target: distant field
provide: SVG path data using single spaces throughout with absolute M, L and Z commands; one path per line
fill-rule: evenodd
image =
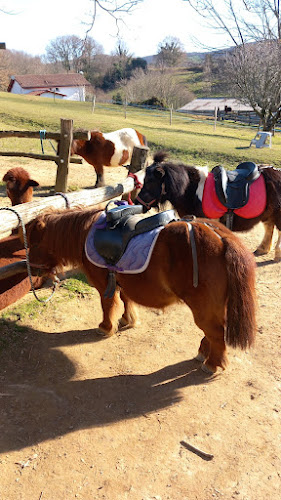
M 169 151 L 171 159 L 199 165 L 208 165 L 210 168 L 217 164 L 222 164 L 226 167 L 233 168 L 241 161 L 249 160 L 259 163 L 272 164 L 277 167 L 281 167 L 281 136 L 278 132 L 273 139 L 273 144 L 272 148 L 257 149 L 253 147 L 249 148 L 250 141 L 255 135 L 256 129 L 245 126 L 227 123 L 217 123 L 215 130 L 213 120 L 205 120 L 173 112 L 172 124 L 170 124 L 170 115 L 168 111 L 147 110 L 128 107 L 125 119 L 124 106 L 98 103 L 93 114 L 91 102 L 81 103 L 7 94 L 0 92 L 0 130 L 36 130 L 45 129 L 51 131 L 59 131 L 61 118 L 71 118 L 74 122 L 74 128 L 99 129 L 105 132 L 125 127 L 132 127 L 138 129 L 146 135 L 152 152 L 163 148 Z M 10 139 L 1 139 L 0 146 L 1 151 L 20 151 L 41 152 L 40 140 Z M 53 151 L 48 147 L 49 154 Z

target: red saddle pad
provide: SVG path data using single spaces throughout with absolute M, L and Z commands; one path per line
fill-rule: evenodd
M 240 208 L 234 210 L 234 213 L 239 216 L 248 219 L 257 217 L 264 212 L 266 205 L 266 189 L 263 175 L 259 175 L 261 176 L 249 186 L 249 199 L 246 205 Z M 227 212 L 227 208 L 221 203 L 216 193 L 215 186 L 215 182 L 213 173 L 209 173 L 205 182 L 202 203 L 202 208 L 206 217 L 217 219 L 221 217 Z

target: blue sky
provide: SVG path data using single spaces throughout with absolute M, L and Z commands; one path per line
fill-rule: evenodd
M 80 0 L 76 2 L 69 0 L 49 0 L 43 3 L 38 0 L 0 0 L 0 6 L 16 13 L 12 15 L 6 15 L 0 12 L 1 34 L 1 42 L 6 42 L 7 49 L 21 50 L 33 55 L 40 55 L 44 53 L 49 41 L 59 36 L 73 34 L 83 37 L 87 26 L 82 23 L 87 21 L 92 4 L 90 0 Z M 135 8 L 132 14 L 123 16 L 125 21 L 120 26 L 122 38 L 131 52 L 136 56 L 143 56 L 155 54 L 159 43 L 167 36 L 174 36 L 179 38 L 187 52 L 203 49 L 195 43 L 196 37 L 204 46 L 220 47 L 227 44 L 225 40 L 203 26 L 203 22 L 183 0 L 145 0 Z M 114 49 L 116 42 L 116 28 L 114 20 L 105 13 L 98 15 L 93 29 L 90 34 L 95 40 L 103 46 L 105 53 L 110 54 Z

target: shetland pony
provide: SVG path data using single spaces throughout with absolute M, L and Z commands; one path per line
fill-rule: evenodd
M 94 166 L 97 176 L 95 187 L 104 186 L 104 166 L 115 167 L 125 165 L 130 163 L 134 146 L 147 146 L 147 142 L 146 137 L 136 130 L 131 128 L 125 128 L 108 133 L 103 133 L 97 130 L 91 131 L 91 137 L 90 141 L 77 139 L 72 141 L 71 151 L 71 155 L 76 154 L 81 156 L 90 164 Z
M 187 214 L 191 214 L 201 217 L 205 217 L 202 208 L 202 200 L 205 181 L 208 175 L 208 171 L 207 167 L 197 167 L 186 165 L 181 163 L 165 162 L 167 154 L 163 152 L 157 152 L 154 157 L 154 163 L 147 168 L 143 186 L 135 202 L 143 204 L 146 210 L 159 206 L 169 201 L 178 212 L 181 218 Z M 268 253 L 271 247 L 274 227 L 278 228 L 278 239 L 275 248 L 275 261 L 281 261 L 281 170 L 271 167 L 258 166 L 259 170 L 264 179 L 266 191 L 267 200 L 265 209 L 260 216 L 251 219 L 241 218 L 234 213 L 232 231 L 247 231 L 254 227 L 260 221 L 264 223 L 265 232 L 263 240 L 255 252 L 256 255 L 262 255 Z M 224 217 L 219 221 L 224 222 Z
M 16 167 L 7 171 L 3 178 L 6 183 L 7 194 L 11 201 L 12 206 L 31 201 L 33 196 L 33 187 L 39 185 L 37 182 L 31 179 L 29 173 L 24 169 L 20 167 Z M 0 311 L 15 302 L 29 292 L 31 288 L 30 281 L 26 272 L 22 272 L 8 278 L 0 280 Z M 13 235 L 1 240 L 0 243 L 0 268 L 26 258 L 25 251 L 22 243 L 17 234 Z M 41 287 L 43 280 L 39 277 L 33 277 L 33 283 L 35 288 Z
M 7 195 L 10 199 L 13 206 L 23 203 L 30 202 L 33 196 L 33 187 L 39 186 L 38 182 L 31 179 L 29 174 L 24 168 L 18 167 L 14 167 L 6 172 L 2 180 L 6 183 L 6 189 Z
M 204 219 L 192 223 L 197 250 L 198 272 L 199 277 L 197 288 L 193 283 L 193 261 L 189 230 L 186 221 L 172 222 L 164 227 L 160 233 L 152 252 L 150 263 L 144 272 L 137 274 L 116 273 L 116 278 L 119 288 L 110 299 L 104 297 L 109 273 L 108 269 L 95 266 L 87 259 L 85 251 L 85 241 L 92 224 L 96 222 L 101 214 L 101 210 L 75 209 L 57 213 L 49 213 L 39 216 L 29 224 L 27 231 L 30 250 L 30 262 L 44 269 L 45 274 L 52 273 L 65 265 L 78 266 L 84 271 L 90 284 L 99 291 L 103 315 L 103 319 L 99 326 L 102 332 L 108 336 L 114 334 L 120 326 L 134 327 L 137 318 L 135 303 L 154 308 L 163 308 L 180 300 L 190 307 L 196 324 L 205 333 L 199 348 L 199 358 L 204 361 L 202 368 L 206 371 L 214 373 L 218 367 L 225 368 L 227 364 L 226 344 L 244 349 L 252 345 L 255 335 L 255 264 L 253 255 L 234 234 L 222 225 L 216 222 L 210 227 Z M 118 323 L 118 312 L 121 297 L 124 307 L 124 313 Z

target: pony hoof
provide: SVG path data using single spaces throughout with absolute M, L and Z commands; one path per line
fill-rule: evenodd
M 202 371 L 203 371 L 208 374 L 211 375 L 212 375 L 216 372 L 216 368 L 214 369 L 210 367 L 210 366 L 205 363 L 204 362 L 201 366 Z
M 274 260 L 274 262 L 280 262 L 281 260 L 281 254 L 276 254 Z
M 104 330 L 101 328 L 97 328 L 96 331 L 97 335 L 107 338 L 112 336 L 115 332 L 112 330 L 108 331 Z
M 261 248 L 257 248 L 254 253 L 255 256 L 260 256 L 265 255 L 269 252 L 266 250 Z
M 201 362 L 205 361 L 206 358 L 205 357 L 203 354 L 204 353 L 199 352 L 195 358 L 195 360 L 197 360 Z
M 122 317 L 123 318 L 120 318 L 118 325 L 118 330 L 134 328 L 136 326 L 140 324 L 138 321 L 135 321 L 130 323 L 129 321 Z

